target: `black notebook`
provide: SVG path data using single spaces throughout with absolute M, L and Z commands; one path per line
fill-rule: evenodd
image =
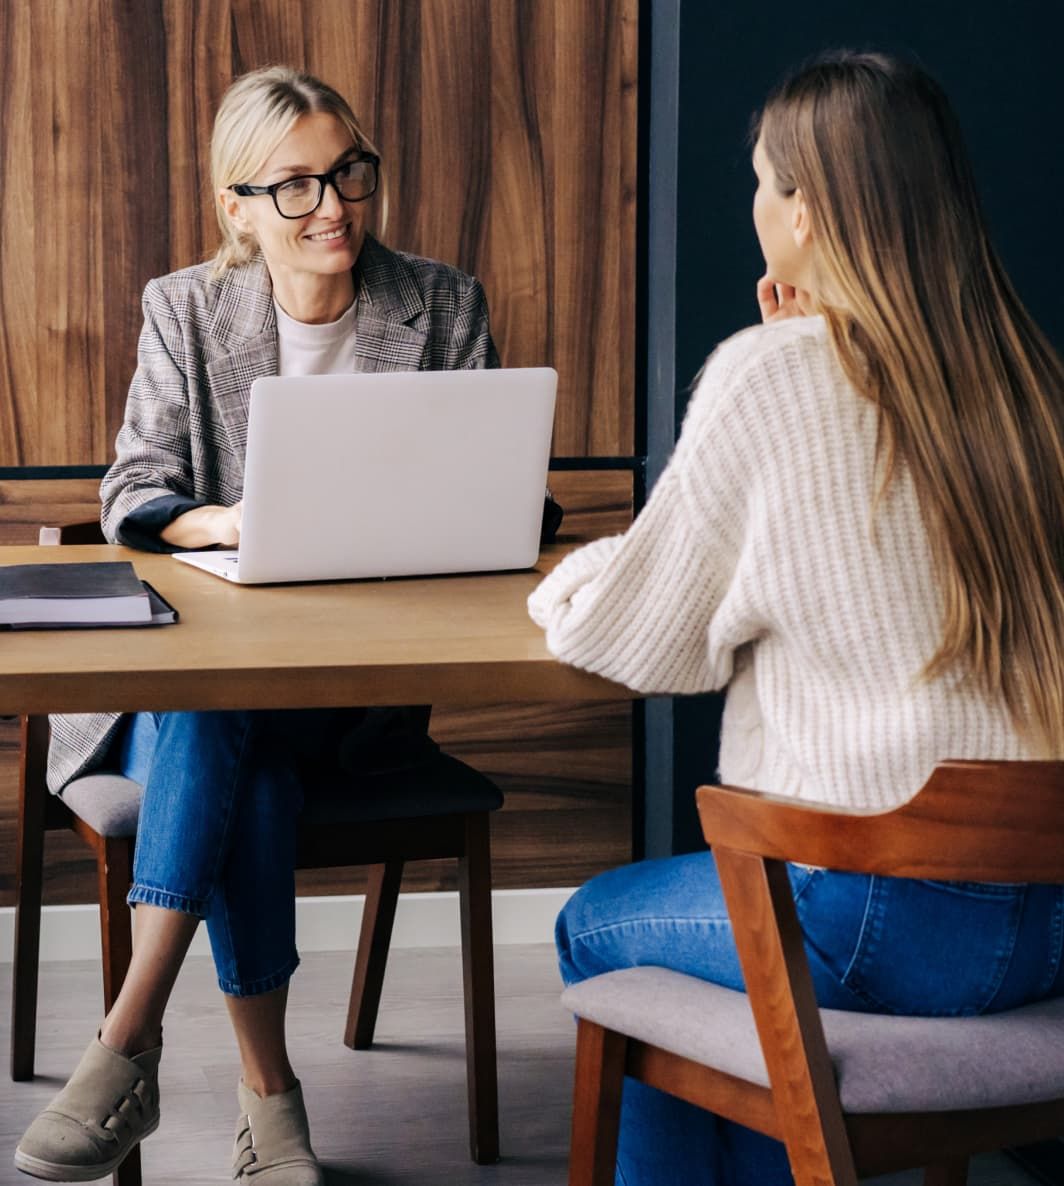
M 0 628 L 20 629 L 125 626 L 145 626 L 177 621 L 177 612 L 150 586 L 138 578 L 130 562 L 102 562 L 98 563 L 42 564 L 0 566 Z

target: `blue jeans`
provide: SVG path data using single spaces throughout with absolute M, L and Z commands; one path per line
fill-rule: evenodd
M 294 871 L 297 828 L 307 771 L 336 745 L 356 709 L 316 710 L 139 713 L 126 720 L 113 746 L 110 765 L 144 786 L 129 901 L 183 911 L 206 921 L 220 987 L 225 994 L 244 996 L 267 992 L 286 983 L 296 968 Z
M 935 882 L 857 875 L 791 866 L 790 875 L 818 1002 L 824 1007 L 865 1012 L 953 1016 L 999 1011 L 1064 992 L 1064 887 Z M 629 865 L 594 878 L 573 895 L 557 919 L 556 938 L 562 977 L 568 985 L 606 971 L 646 964 L 666 967 L 738 990 L 745 988 L 713 856 L 707 852 Z M 783 1186 L 792 1182 L 783 1145 L 629 1079 L 625 1085 L 616 1183 L 620 1186 L 753 1186 Z

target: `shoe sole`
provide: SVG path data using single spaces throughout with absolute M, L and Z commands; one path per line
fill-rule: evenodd
M 92 1166 L 74 1166 L 50 1162 L 30 1156 L 17 1148 L 14 1157 L 15 1167 L 24 1174 L 48 1181 L 65 1182 L 82 1182 L 99 1180 L 112 1174 L 138 1145 L 142 1141 L 156 1130 L 159 1124 L 158 1115 L 152 1124 L 126 1149 L 117 1157 L 107 1162 Z

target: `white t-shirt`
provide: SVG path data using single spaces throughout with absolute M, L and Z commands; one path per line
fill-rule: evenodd
M 279 353 L 279 374 L 283 376 L 316 375 L 350 373 L 356 369 L 355 345 L 356 302 L 352 303 L 337 321 L 324 324 L 308 324 L 296 320 L 286 313 L 275 300 Z

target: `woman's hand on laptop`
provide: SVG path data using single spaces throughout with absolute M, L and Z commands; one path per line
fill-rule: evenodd
M 242 501 L 231 507 L 209 506 L 197 507 L 177 517 L 159 534 L 164 541 L 179 548 L 194 549 L 218 545 L 235 548 L 239 544 L 242 516 Z

